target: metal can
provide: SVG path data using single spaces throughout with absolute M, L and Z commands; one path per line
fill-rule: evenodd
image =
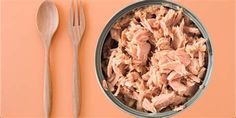
M 130 114 L 137 117 L 151 117 L 155 118 L 160 117 L 169 117 L 181 111 L 169 111 L 157 113 L 147 113 L 138 111 L 129 107 L 124 104 L 119 100 L 109 91 L 105 91 L 102 86 L 102 83 L 105 78 L 102 71 L 102 63 L 101 65 L 102 59 L 102 50 L 107 36 L 114 23 L 119 19 L 125 14 L 135 9 L 146 6 L 151 5 L 161 5 L 177 10 L 178 8 L 182 8 L 185 15 L 189 17 L 198 28 L 202 34 L 203 38 L 208 39 L 206 43 L 207 47 L 208 58 L 207 61 L 208 62 L 207 66 L 207 70 L 203 81 L 197 92 L 185 103 L 184 104 L 185 108 L 182 111 L 194 103 L 199 97 L 202 93 L 206 86 L 207 86 L 211 76 L 211 74 L 213 67 L 213 52 L 209 35 L 208 34 L 206 29 L 197 17 L 189 10 L 178 4 L 171 1 L 163 0 L 146 0 L 142 1 L 136 2 L 124 8 L 114 15 L 106 25 L 101 34 L 98 41 L 96 51 L 95 59 L 96 71 L 98 82 L 101 88 L 101 89 L 108 98 L 110 100 L 117 106 L 124 111 L 125 111 Z

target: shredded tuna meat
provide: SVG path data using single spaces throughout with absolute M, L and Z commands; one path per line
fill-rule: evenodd
M 105 90 L 110 91 L 122 102 L 128 106 L 137 110 L 150 113 L 151 112 L 163 112 L 167 110 L 181 110 L 185 107 L 184 103 L 194 95 L 204 80 L 204 77 L 207 70 L 207 50 L 206 41 L 208 40 L 203 38 L 200 31 L 192 21 L 188 17 L 184 15 L 182 9 L 175 10 L 162 6 L 154 5 L 140 8 L 132 11 L 124 16 L 114 24 L 110 31 L 110 33 L 107 37 L 103 50 L 102 65 L 103 72 L 106 79 L 102 83 Z

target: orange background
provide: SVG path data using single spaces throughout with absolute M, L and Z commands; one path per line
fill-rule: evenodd
M 36 17 L 37 9 L 42 0 L 1 0 L 1 79 L 0 83 L 1 95 L 1 112 L 0 116 L 3 118 L 39 118 L 43 117 L 42 95 L 43 95 L 43 71 L 44 51 L 43 44 L 39 36 L 36 25 Z M 214 51 L 214 67 L 212 77 L 206 90 L 202 96 L 189 108 L 175 116 L 175 118 L 190 117 L 208 117 L 231 118 L 235 117 L 235 84 L 235 48 L 235 28 L 234 28 L 236 12 L 234 9 L 236 7 L 235 0 L 205 0 L 201 2 L 198 0 L 174 0 L 177 2 L 190 9 L 196 15 L 197 15 L 207 28 L 212 40 Z M 104 26 L 115 13 L 122 8 L 133 2 L 133 0 L 84 0 L 85 13 L 86 17 L 86 30 L 79 51 L 79 60 L 81 73 L 82 91 L 82 104 L 81 117 L 100 117 L 104 118 L 115 117 L 133 117 L 128 114 L 120 110 L 109 101 L 103 94 L 99 87 L 96 79 L 94 59 L 95 53 L 95 49 L 98 38 Z M 52 114 L 53 118 L 72 118 L 71 83 L 72 85 L 72 45 L 67 33 L 67 25 L 69 4 L 69 0 L 54 0 L 59 10 L 60 18 L 60 24 L 52 43 L 51 52 L 51 66 L 53 86 L 53 106 Z

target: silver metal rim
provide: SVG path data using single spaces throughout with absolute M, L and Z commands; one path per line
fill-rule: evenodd
M 178 4 L 165 0 L 149 0 L 145 1 L 140 1 L 132 4 L 124 8 L 114 15 L 109 21 L 103 30 L 102 33 L 99 38 L 97 45 L 95 58 L 96 72 L 98 82 L 101 89 L 108 98 L 110 100 L 117 106 L 122 110 L 128 112 L 128 113 L 137 117 L 168 117 L 177 113 L 181 111 L 170 111 L 159 113 L 146 113 L 138 111 L 127 106 L 121 102 L 109 91 L 105 91 L 102 86 L 102 81 L 105 79 L 102 72 L 101 65 L 102 48 L 106 38 L 112 26 L 115 22 L 116 21 L 125 14 L 134 9 L 145 6 L 157 4 L 172 8 L 173 9 L 183 8 L 183 13 L 189 17 L 196 25 L 200 30 L 204 38 L 208 39 L 206 43 L 207 44 L 208 54 L 208 60 L 207 71 L 203 82 L 199 89 L 191 99 L 187 101 L 184 105 L 185 106 L 184 110 L 185 109 L 192 105 L 200 96 L 203 92 L 204 88 L 205 89 L 209 82 L 213 67 L 213 52 L 209 35 L 208 34 L 206 29 L 197 17 L 189 10 Z

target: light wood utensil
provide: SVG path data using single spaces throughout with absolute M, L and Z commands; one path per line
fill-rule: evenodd
M 74 51 L 73 58 L 73 69 L 72 88 L 73 86 L 72 90 L 73 108 L 73 114 L 74 118 L 78 118 L 79 113 L 80 109 L 81 100 L 80 99 L 80 80 L 78 62 L 78 48 L 82 37 L 85 30 L 85 18 L 83 9 L 82 2 L 78 3 L 78 0 L 72 1 L 74 0 L 71 0 L 71 4 L 70 11 L 68 29 L 69 35 L 72 41 L 73 47 L 73 53 Z
M 50 74 L 49 54 L 50 51 L 49 51 L 52 38 L 57 29 L 59 22 L 59 18 L 58 11 L 55 4 L 51 1 L 49 0 L 45 0 L 40 6 L 38 10 L 37 19 L 37 24 L 40 35 L 45 47 L 45 56 L 44 75 L 44 93 L 43 98 L 44 106 L 45 118 L 49 118 L 50 116 L 52 101 L 52 92 L 51 94 L 52 88 Z

